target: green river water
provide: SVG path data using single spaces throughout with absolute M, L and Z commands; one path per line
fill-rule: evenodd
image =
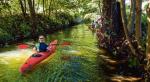
M 101 77 L 100 71 L 98 69 L 98 63 L 97 56 L 99 52 L 99 50 L 96 46 L 97 42 L 96 37 L 96 35 L 90 31 L 86 25 L 82 24 L 80 25 L 74 26 L 73 28 L 65 29 L 66 30 L 55 32 L 57 33 L 49 34 L 47 37 L 47 42 L 49 42 L 56 39 L 58 40 L 60 44 L 64 42 L 70 42 L 71 44 L 70 46 L 64 47 L 60 45 L 57 46 L 57 49 L 53 56 L 47 59 L 36 66 L 33 70 L 29 72 L 24 76 L 22 76 L 19 72 L 19 68 L 32 53 L 32 48 L 24 49 L 18 49 L 16 45 L 7 46 L 7 47 L 0 50 L 0 82 L 103 82 L 103 80 Z M 27 41 L 25 42 L 29 42 L 31 41 Z

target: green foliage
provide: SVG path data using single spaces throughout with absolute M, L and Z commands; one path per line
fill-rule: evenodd
M 147 23 L 147 15 L 146 14 L 142 14 L 142 20 L 141 20 L 143 25 L 142 28 L 146 28 L 148 24 Z
M 61 21 L 61 23 L 67 25 L 71 22 L 73 21 L 73 16 L 70 15 L 70 14 L 62 12 L 59 12 L 56 17 L 57 19 Z
M 132 57 L 131 58 L 130 56 L 129 60 L 128 64 L 129 62 L 129 67 L 135 67 L 139 65 L 139 63 L 137 59 L 138 58 Z
M 86 5 L 89 3 L 93 3 L 92 2 L 91 0 L 60 0 L 44 0 L 44 2 L 43 4 L 43 0 L 35 0 L 35 2 L 34 6 L 37 17 L 36 21 L 37 21 L 35 32 L 34 34 L 37 35 L 43 33 L 41 34 L 52 32 L 53 30 L 62 29 L 63 27 L 67 27 L 68 25 L 72 25 L 76 23 L 82 19 L 83 15 L 87 14 L 86 13 L 94 12 L 98 11 L 96 9 L 96 7 L 92 7 L 92 9 L 90 5 Z M 23 0 L 22 0 L 24 8 L 26 12 L 26 16 L 28 17 L 24 17 L 22 10 L 21 5 L 19 2 L 19 0 L 8 0 L 4 1 L 1 1 L 0 4 L 0 29 L 2 29 L 2 34 L 1 32 L 0 36 L 6 38 L 5 36 L 8 36 L 7 39 L 12 40 L 17 40 L 17 38 L 21 38 L 22 39 L 27 37 L 31 37 L 32 25 L 31 17 L 28 4 L 27 0 Z M 5 42 L 7 41 L 1 38 L 0 39 L 1 41 L 2 39 L 4 43 Z M 22 38 L 20 37 L 25 36 Z M 25 1 L 27 2 L 25 3 L 24 1 Z M 6 33 L 6 34 L 4 33 L 5 31 Z M 44 12 L 43 10 L 44 8 Z
M 19 27 L 20 27 L 20 31 L 23 35 L 28 36 L 31 34 L 29 33 L 31 29 L 29 25 L 25 22 L 24 22 L 22 23 L 21 23 Z
M 2 39 L 2 42 L 7 42 L 7 38 L 9 40 L 15 40 L 17 36 L 18 37 L 21 37 L 23 35 L 25 37 L 30 37 L 31 31 L 32 30 L 31 26 L 30 21 L 29 19 L 25 19 L 20 15 L 11 15 L 13 16 L 9 16 L 1 17 L 0 20 L 1 21 L 3 22 L 0 22 L 0 27 L 1 31 L 0 36 L 3 38 L 0 38 L 1 41 Z M 57 17 L 53 16 L 54 17 L 44 16 L 40 14 L 37 15 L 39 22 L 38 20 L 36 32 L 35 34 L 43 34 L 49 30 L 51 30 L 60 29 L 61 27 L 61 26 L 65 25 L 69 25 L 73 20 L 73 16 L 70 15 L 65 13 L 58 13 Z M 3 39 L 4 38 L 6 39 Z
M 148 3 L 144 6 L 144 10 L 146 10 L 148 7 Z
M 0 28 L 0 35 L 1 39 L 0 37 L 0 43 L 5 42 L 7 42 L 12 39 L 11 35 L 10 35 L 5 31 Z

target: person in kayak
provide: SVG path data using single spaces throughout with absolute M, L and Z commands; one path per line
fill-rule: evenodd
M 33 49 L 34 53 L 32 56 L 37 57 L 41 56 L 40 55 L 36 53 L 41 52 L 46 52 L 48 49 L 47 50 L 48 46 L 45 42 L 45 37 L 42 35 L 40 35 L 39 38 L 39 43 L 37 43 Z

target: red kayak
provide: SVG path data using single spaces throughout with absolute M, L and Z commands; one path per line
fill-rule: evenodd
M 19 71 L 23 74 L 24 73 L 29 70 L 31 70 L 34 66 L 38 64 L 42 61 L 47 58 L 54 53 L 56 49 L 56 45 L 58 41 L 56 40 L 55 40 L 51 42 L 48 47 L 48 51 L 46 52 L 42 52 L 36 53 L 39 55 L 35 57 L 36 56 L 30 56 L 22 66 L 21 66 Z

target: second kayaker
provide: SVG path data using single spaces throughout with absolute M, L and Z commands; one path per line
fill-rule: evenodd
M 37 43 L 33 49 L 34 54 L 31 56 L 36 56 L 34 57 L 40 56 L 36 53 L 40 52 L 44 52 L 47 51 L 48 46 L 45 42 L 45 38 L 44 35 L 40 35 L 39 38 L 39 43 Z

